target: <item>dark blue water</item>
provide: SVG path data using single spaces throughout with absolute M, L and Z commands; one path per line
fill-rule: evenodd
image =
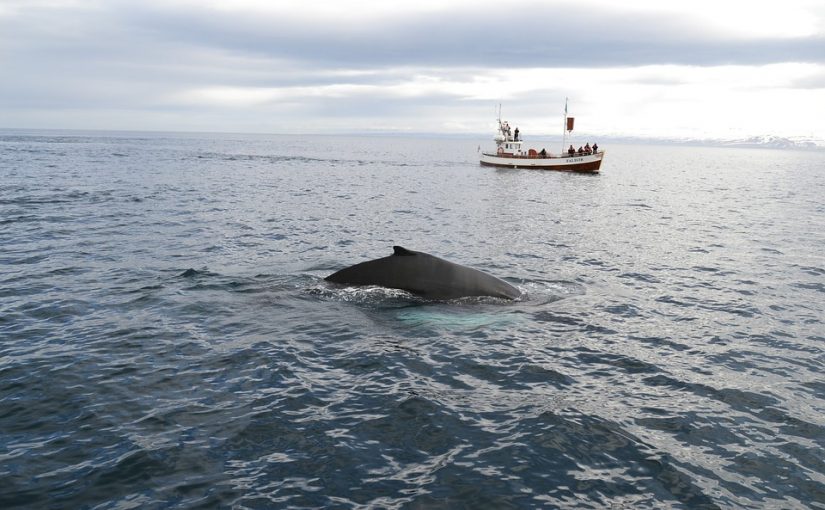
M 825 508 L 825 153 L 610 145 L 601 176 L 481 168 L 475 159 L 480 140 L 203 135 L 30 133 L 0 131 L 0 508 L 556 508 Z M 333 288 L 322 277 L 350 264 L 388 255 L 394 243 L 499 275 L 523 290 L 523 298 L 513 304 L 488 298 L 429 303 L 395 290 Z

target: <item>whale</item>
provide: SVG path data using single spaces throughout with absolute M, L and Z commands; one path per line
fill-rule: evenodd
M 333 283 L 351 286 L 363 286 L 372 285 L 403 290 L 426 299 L 439 300 L 447 300 L 465 297 L 484 296 L 507 299 L 517 299 L 521 294 L 519 290 L 505 281 L 476 269 L 460 265 L 426 253 L 414 251 L 398 246 L 393 246 L 393 254 L 385 257 L 355 264 L 327 276 L 325 280 Z

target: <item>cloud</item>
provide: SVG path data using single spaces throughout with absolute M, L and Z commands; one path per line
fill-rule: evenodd
M 825 90 L 825 72 L 821 72 L 801 77 L 794 80 L 790 83 L 790 88 L 793 88 L 807 90 Z
M 821 8 L 753 6 L 735 16 L 738 3 L 721 2 L 716 14 L 700 7 L 714 5 L 710 0 L 693 0 L 698 7 L 686 10 L 683 3 L 596 0 L 513 3 L 510 10 L 488 0 L 389 2 L 381 0 L 303 4 L 296 2 L 244 0 L 178 1 L 109 1 L 6 0 L 0 9 L 0 120 L 10 126 L 51 122 L 51 126 L 274 131 L 289 130 L 321 131 L 351 128 L 361 122 L 377 127 L 419 130 L 459 129 L 484 130 L 493 117 L 492 105 L 502 102 L 527 131 L 547 130 L 548 117 L 556 114 L 567 95 L 573 97 L 579 114 L 593 117 L 581 125 L 605 132 L 636 124 L 663 131 L 666 121 L 681 129 L 704 125 L 694 112 L 700 109 L 730 110 L 727 103 L 751 111 L 742 97 L 763 104 L 756 91 L 801 89 L 808 103 L 821 101 L 821 71 L 825 56 Z M 799 21 L 790 27 L 781 21 L 787 13 Z M 808 62 L 804 69 L 786 62 Z M 739 122 L 731 109 L 729 124 Z M 815 125 L 805 118 L 799 125 Z
M 132 60 L 188 53 L 192 48 L 294 63 L 298 65 L 364 69 L 387 66 L 538 67 L 607 67 L 662 64 L 694 65 L 761 64 L 784 62 L 825 62 L 825 39 L 821 36 L 789 37 L 764 36 L 736 37 L 695 17 L 655 9 L 629 12 L 624 8 L 601 6 L 595 10 L 579 3 L 520 3 L 514 9 L 473 8 L 449 3 L 400 15 L 378 9 L 379 16 L 353 16 L 345 22 L 335 22 L 316 9 L 288 10 L 285 3 L 246 3 L 247 9 L 206 8 L 206 4 L 113 1 L 79 7 L 71 2 L 62 7 L 12 8 L 4 26 L 9 44 L 28 51 L 47 50 L 54 55 L 104 59 L 115 56 Z
M 594 12 L 574 4 L 525 4 L 516 9 L 441 10 L 383 19 L 341 23 L 296 21 L 294 13 L 232 11 L 220 14 L 207 10 L 192 11 L 173 6 L 131 6 L 128 12 L 121 10 L 122 23 L 147 32 L 169 44 L 194 45 L 320 65 L 349 67 L 400 66 L 574 67 L 613 67 L 619 65 L 679 64 L 686 65 L 763 64 L 790 61 L 825 62 L 825 37 L 733 37 L 697 23 L 693 18 L 658 12 L 637 12 L 631 17 L 623 10 L 607 8 Z

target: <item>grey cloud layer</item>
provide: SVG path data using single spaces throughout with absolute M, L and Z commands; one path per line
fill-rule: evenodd
M 313 65 L 367 68 L 378 66 L 601 67 L 661 64 L 709 65 L 730 64 L 754 65 L 782 62 L 825 62 L 825 38 L 741 40 L 720 35 L 681 18 L 648 15 L 633 15 L 614 10 L 586 11 L 573 4 L 498 11 L 459 11 L 351 24 L 304 22 L 273 14 L 218 13 L 210 10 L 148 7 L 115 3 L 104 4 L 102 10 L 27 10 L 20 19 L 10 18 L 0 24 L 13 46 L 15 38 L 29 39 L 34 46 L 52 43 L 56 51 L 67 46 L 88 57 L 117 50 L 127 57 L 142 50 L 200 47 L 302 62 Z
M 714 33 L 682 19 L 650 15 L 629 15 L 618 11 L 585 11 L 571 4 L 565 7 L 538 7 L 490 12 L 451 12 L 425 16 L 421 15 L 383 21 L 343 25 L 325 22 L 301 23 L 279 16 L 257 17 L 241 14 L 216 15 L 210 12 L 138 10 L 132 12 L 130 22 L 155 31 L 159 37 L 190 44 L 214 46 L 235 51 L 299 60 L 327 66 L 334 65 L 349 67 L 394 66 L 582 67 L 628 66 L 656 64 L 716 65 L 723 64 L 756 65 L 790 61 L 807 62 L 825 62 L 825 38 L 741 40 Z
M 94 7 L 30 7 L 24 2 L 10 15 L 0 16 L 0 112 L 39 110 L 44 115 L 56 109 L 203 112 L 205 107 L 176 100 L 180 93 L 206 87 L 281 87 L 336 84 L 384 86 L 404 83 L 422 69 L 468 82 L 494 69 L 531 68 L 600 68 L 666 64 L 708 66 L 728 64 L 755 65 L 788 62 L 825 62 L 825 37 L 786 39 L 747 39 L 728 37 L 687 19 L 648 14 L 631 16 L 617 10 L 585 10 L 572 3 L 541 6 L 518 3 L 513 11 L 467 10 L 348 23 L 308 22 L 282 15 L 216 11 L 189 7 L 111 0 Z M 455 107 L 455 96 L 430 90 L 426 95 L 376 103 L 369 95 L 354 95 L 341 102 L 333 97 L 313 98 L 302 105 L 309 114 L 348 116 L 370 111 L 378 115 L 412 115 L 424 108 Z M 542 84 L 557 105 L 563 96 L 563 77 L 555 83 Z M 799 88 L 822 88 L 822 79 L 814 78 L 796 83 Z M 368 73 L 340 75 L 338 70 L 360 70 Z M 650 77 L 649 83 L 662 84 L 662 77 Z

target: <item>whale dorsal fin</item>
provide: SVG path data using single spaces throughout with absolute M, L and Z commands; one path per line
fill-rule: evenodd
M 392 254 L 395 256 L 411 256 L 416 255 L 416 252 L 407 249 L 400 246 L 393 246 L 394 253 Z

